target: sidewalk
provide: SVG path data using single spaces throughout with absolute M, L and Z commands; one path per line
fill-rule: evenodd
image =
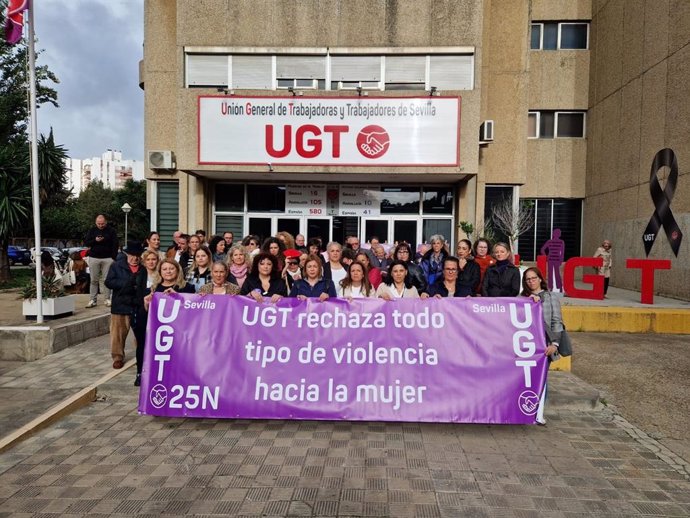
M 569 373 L 551 373 L 546 427 L 328 421 L 277 421 L 168 419 L 137 415 L 137 389 L 132 385 L 133 370 L 123 371 L 98 388 L 98 399 L 0 454 L 0 515 L 26 516 L 49 513 L 64 515 L 196 514 L 255 517 L 302 516 L 378 516 L 411 517 L 507 516 L 533 517 L 600 516 L 686 516 L 690 514 L 689 466 L 638 429 L 606 409 L 561 405 L 557 398 L 589 387 Z M 0 422 L 16 421 L 18 407 L 27 415 L 40 412 L 48 403 L 36 389 L 75 391 L 111 372 L 106 337 L 101 337 L 28 364 L 8 366 L 0 378 L 0 390 L 24 391 L 24 399 L 0 397 Z

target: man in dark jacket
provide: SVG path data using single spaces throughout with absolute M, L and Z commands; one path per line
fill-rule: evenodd
M 113 368 L 118 369 L 123 368 L 125 356 L 124 350 L 126 340 L 136 308 L 136 279 L 140 266 L 140 257 L 144 250 L 139 242 L 129 241 L 123 251 L 126 255 L 111 266 L 105 281 L 106 286 L 112 290 L 112 297 L 110 331 L 111 341 L 111 352 L 113 363 Z
M 102 215 L 98 215 L 95 222 L 95 226 L 90 229 L 87 233 L 84 240 L 85 246 L 89 247 L 88 260 L 91 281 L 90 286 L 90 300 L 86 307 L 89 308 L 97 306 L 97 296 L 100 284 L 101 292 L 105 298 L 105 305 L 108 306 L 112 303 L 110 299 L 111 294 L 104 282 L 108 275 L 109 269 L 117 256 L 119 244 L 117 235 L 115 230 L 107 224 L 106 218 Z

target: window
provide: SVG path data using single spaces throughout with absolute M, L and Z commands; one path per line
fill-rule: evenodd
M 385 56 L 385 90 L 424 90 L 426 85 L 426 66 L 427 60 L 426 56 Z
M 187 62 L 187 86 L 190 87 L 200 86 L 205 87 L 223 87 L 228 85 L 228 55 L 203 55 L 189 54 L 186 56 Z
M 536 261 L 545 242 L 551 238 L 554 229 L 561 229 L 561 238 L 565 244 L 565 260 L 580 256 L 581 252 L 582 212 L 582 200 L 578 199 L 521 199 L 521 202 L 534 203 L 535 222 L 530 230 L 520 236 L 518 246 L 519 253 L 522 261 Z
M 538 138 L 542 139 L 559 138 L 585 138 L 585 111 L 553 111 L 543 110 L 541 111 L 532 111 L 528 113 L 528 138 L 533 139 Z
M 416 187 L 383 187 L 381 190 L 381 214 L 419 214 L 420 192 L 420 188 Z
M 453 214 L 453 188 L 423 188 L 423 214 Z
M 434 86 L 441 90 L 472 90 L 474 78 L 474 55 L 432 55 L 430 58 L 429 87 Z
M 589 22 L 536 22 L 531 24 L 530 47 L 533 50 L 581 50 L 588 49 L 589 26 Z
M 217 184 L 215 191 L 215 210 L 219 212 L 244 212 L 244 186 L 240 184 Z
M 290 87 L 297 89 L 325 89 L 326 65 L 326 60 L 325 56 L 306 56 L 294 55 L 284 56 L 280 55 L 276 57 L 276 77 L 278 89 L 286 89 Z
M 231 58 L 231 83 L 233 89 L 262 89 L 269 90 L 273 88 L 273 60 L 272 56 L 264 55 L 233 55 Z
M 359 87 L 366 89 L 377 89 L 380 87 L 381 73 L 381 56 L 343 55 L 339 55 L 331 57 L 331 89 L 355 89 Z
M 229 89 L 282 90 L 292 88 L 296 90 L 429 90 L 432 86 L 440 90 L 472 90 L 474 83 L 474 56 L 471 52 L 463 54 L 440 54 L 368 55 L 341 54 L 330 55 L 328 49 L 323 49 L 323 54 L 271 54 L 249 53 L 242 54 L 222 53 L 203 53 L 203 47 L 190 47 L 185 54 L 186 87 L 224 87 Z M 309 52 L 318 52 L 314 48 Z M 541 31 L 537 35 L 540 39 Z
M 247 204 L 249 212 L 285 212 L 285 187 L 272 185 L 247 185 Z

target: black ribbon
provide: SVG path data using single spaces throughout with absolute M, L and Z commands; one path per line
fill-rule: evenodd
M 683 235 L 670 209 L 670 204 L 675 192 L 678 176 L 678 162 L 674 153 L 669 147 L 659 151 L 655 156 L 652 164 L 650 176 L 650 191 L 652 200 L 655 206 L 655 210 L 643 234 L 643 242 L 647 256 L 649 255 L 661 227 L 663 227 L 673 252 L 677 258 Z M 665 186 L 662 190 L 657 174 L 660 169 L 665 166 L 670 167 L 670 172 Z

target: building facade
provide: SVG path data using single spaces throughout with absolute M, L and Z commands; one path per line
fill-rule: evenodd
M 165 236 L 177 228 L 267 236 L 282 230 L 340 242 L 349 234 L 391 242 L 405 240 L 418 246 L 434 234 L 442 234 L 451 244 L 465 236 L 460 222 L 470 222 L 480 234 L 497 205 L 527 206 L 534 215 L 534 224 L 520 236 L 518 250 L 524 259 L 533 260 L 555 227 L 561 229 L 567 256 L 590 255 L 596 242 L 608 236 L 609 228 L 591 223 L 603 215 L 587 197 L 600 195 L 590 180 L 599 174 L 591 145 L 601 127 L 589 119 L 607 104 L 607 94 L 591 96 L 610 68 L 592 58 L 599 57 L 595 29 L 604 36 L 614 14 L 604 14 L 623 1 L 543 0 L 508 2 L 493 0 L 307 0 L 301 1 L 149 0 L 145 1 L 145 40 L 140 82 L 145 91 L 145 134 L 153 225 Z M 620 59 L 611 48 L 602 60 Z M 602 200 L 609 210 L 616 204 Z

